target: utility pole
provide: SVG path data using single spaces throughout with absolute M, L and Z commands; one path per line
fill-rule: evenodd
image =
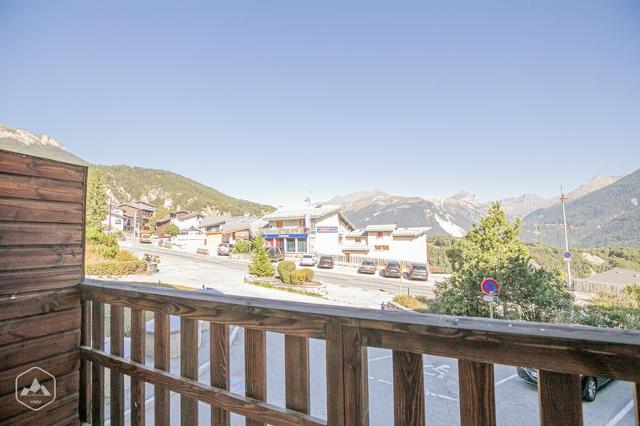
M 137 208 L 134 212 L 134 254 L 137 258 L 138 254 L 138 247 L 137 228 L 137 212 L 138 214 Z
M 565 195 L 561 185 L 561 196 L 560 198 L 562 206 L 563 217 L 564 229 L 565 245 L 565 249 L 568 254 L 569 251 L 568 237 L 567 222 L 566 217 L 565 202 L 568 198 Z M 571 290 L 571 275 L 570 258 L 568 259 L 564 259 L 567 266 L 568 286 Z

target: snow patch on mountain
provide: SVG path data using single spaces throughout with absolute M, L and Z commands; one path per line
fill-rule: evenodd
M 466 231 L 457 225 L 443 218 L 440 215 L 436 214 L 434 216 L 439 226 L 449 234 L 456 237 L 463 237 L 466 233 Z

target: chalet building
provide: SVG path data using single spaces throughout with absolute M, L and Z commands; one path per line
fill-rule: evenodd
M 256 216 L 238 216 L 237 217 L 229 216 L 210 216 L 203 219 L 202 226 L 206 235 L 206 246 L 216 247 L 221 243 L 229 243 L 233 244 L 238 241 L 242 240 L 246 241 L 251 239 L 260 233 L 260 229 L 266 222 Z
M 139 200 L 120 204 L 118 208 L 122 210 L 126 219 L 126 222 L 124 227 L 126 231 L 132 231 L 137 220 L 137 227 L 140 228 L 149 222 L 155 213 L 156 207 L 149 203 Z
M 280 248 L 286 253 L 317 253 L 335 255 L 342 254 L 341 246 L 344 234 L 354 230 L 354 226 L 344 214 L 340 205 L 329 205 L 321 206 L 308 206 L 297 208 L 280 208 L 262 218 L 268 223 L 262 231 L 270 246 Z
M 198 212 L 193 212 L 186 214 L 178 214 L 169 221 L 173 224 L 179 228 L 182 235 L 193 234 L 193 228 L 201 233 L 200 229 L 202 226 L 202 221 L 206 215 Z
M 180 211 L 171 212 L 156 221 L 155 226 L 156 230 L 156 234 L 160 237 L 164 237 L 165 235 L 164 230 L 168 224 L 170 224 L 172 219 L 185 216 L 190 212 L 183 210 L 178 210 Z
M 427 264 L 427 239 L 426 234 L 430 228 L 426 227 L 399 228 L 394 224 L 382 224 L 378 225 L 369 225 L 362 229 L 357 229 L 346 234 L 343 241 L 342 250 L 345 255 L 385 260 L 392 260 L 421 263 Z
M 101 223 L 102 227 L 109 232 L 113 232 L 124 231 L 125 227 L 128 222 L 129 218 L 125 216 L 124 212 L 121 208 L 109 206 L 107 211 L 107 215 Z

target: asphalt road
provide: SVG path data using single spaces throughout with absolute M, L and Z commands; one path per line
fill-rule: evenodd
M 380 290 L 395 294 L 406 294 L 408 290 L 412 295 L 433 296 L 433 282 L 413 281 L 405 279 L 385 278 L 378 275 L 374 276 L 359 274 L 355 273 L 355 268 L 349 273 L 345 273 L 334 270 L 326 270 L 314 268 L 316 278 L 321 281 L 337 285 L 373 290 Z M 247 261 L 225 257 L 197 255 L 149 245 L 139 244 L 139 253 L 160 254 L 161 258 L 167 256 L 185 259 L 201 264 L 210 264 L 221 268 L 246 272 L 247 268 Z M 122 247 L 131 248 L 131 244 L 127 241 Z
M 457 363 L 455 359 L 432 356 L 424 356 L 425 407 L 428 424 L 446 426 L 459 424 L 459 405 Z M 539 424 L 537 389 L 521 381 L 516 375 L 515 366 L 495 365 L 495 376 L 497 423 L 501 425 L 533 426 Z M 370 425 L 393 425 L 393 393 L 391 351 L 371 347 L 368 352 Z M 631 406 L 633 398 L 630 383 L 615 381 L 600 390 L 595 401 L 590 403 L 583 402 L 584 424 L 591 426 L 629 426 L 634 424 Z M 284 337 L 280 334 L 267 332 L 267 348 L 268 384 L 267 401 L 284 407 Z M 325 345 L 323 341 L 310 339 L 310 374 L 311 414 L 326 419 Z M 231 391 L 240 394 L 244 394 L 244 349 L 242 329 L 238 329 L 237 335 L 231 345 Z M 209 376 L 208 351 L 209 343 L 209 331 L 204 329 L 199 357 L 201 365 L 199 380 L 208 384 Z M 180 396 L 172 393 L 171 402 L 171 424 L 180 424 Z M 147 424 L 153 424 L 152 386 L 147 384 Z M 210 424 L 210 411 L 208 405 L 199 403 L 199 424 Z M 172 358 L 171 371 L 179 375 L 179 358 Z M 232 425 L 244 425 L 243 417 L 232 414 Z M 147 364 L 152 365 L 152 357 L 147 357 Z M 129 399 L 127 394 L 126 407 Z

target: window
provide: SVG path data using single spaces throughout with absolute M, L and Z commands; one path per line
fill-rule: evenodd
M 362 242 L 361 241 L 361 238 L 355 238 L 355 242 L 358 243 Z
M 303 227 L 305 226 L 305 222 L 304 219 L 300 219 L 299 222 L 299 227 Z
M 377 238 L 383 238 L 384 236 L 384 232 L 377 232 Z
M 281 220 L 277 221 L 276 222 L 276 228 L 282 228 L 283 226 L 283 221 Z
M 287 239 L 286 250 L 288 252 L 294 252 L 296 251 L 295 246 L 295 239 Z
M 307 240 L 305 239 L 298 239 L 298 252 L 302 252 L 303 253 L 307 252 Z
M 118 225 L 122 224 L 122 220 L 120 219 L 115 219 L 115 224 Z
M 375 251 L 389 251 L 389 246 L 387 245 L 375 245 Z

